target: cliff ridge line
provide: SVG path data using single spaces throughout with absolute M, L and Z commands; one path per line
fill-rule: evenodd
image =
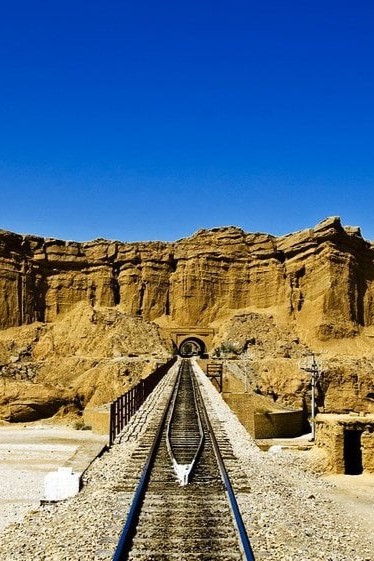
M 149 320 L 166 317 L 171 325 L 207 325 L 223 317 L 230 310 L 249 308 L 266 310 L 275 308 L 280 317 L 314 333 L 321 338 L 353 336 L 361 327 L 374 325 L 374 252 L 371 243 L 363 239 L 359 227 L 342 226 L 340 217 L 329 217 L 312 228 L 279 237 L 264 233 L 248 233 L 234 225 L 200 230 L 190 237 L 173 242 L 124 242 L 99 239 L 86 242 L 67 241 L 30 235 L 20 235 L 0 229 L 0 328 L 13 327 L 38 321 L 51 322 L 80 302 L 110 307 L 120 304 L 125 313 Z

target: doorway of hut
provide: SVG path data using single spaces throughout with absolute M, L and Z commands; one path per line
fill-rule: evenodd
M 362 434 L 362 430 L 344 430 L 344 452 L 345 474 L 350 475 L 357 475 L 362 474 L 363 470 L 362 457 L 361 438 Z

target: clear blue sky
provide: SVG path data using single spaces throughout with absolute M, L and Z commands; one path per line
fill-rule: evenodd
M 229 0 L 168 0 L 9 0 L 2 3 L 0 23 L 0 228 L 66 239 L 86 240 L 101 237 L 124 240 L 179 239 L 203 227 L 234 224 L 248 231 L 266 231 L 277 235 L 312 226 L 328 215 L 341 215 L 344 224 L 360 225 L 365 237 L 374 240 L 374 3 L 370 0 Z

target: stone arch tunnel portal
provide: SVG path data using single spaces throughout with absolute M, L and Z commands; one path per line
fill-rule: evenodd
M 198 355 L 203 356 L 208 354 L 212 347 L 215 332 L 213 328 L 201 326 L 183 326 L 179 327 L 173 327 L 168 330 L 172 340 L 175 349 L 180 356 L 189 356 Z
M 178 351 L 179 355 L 183 357 L 198 356 L 203 356 L 206 352 L 206 346 L 204 342 L 200 339 L 196 337 L 189 337 L 184 339 L 179 346 Z

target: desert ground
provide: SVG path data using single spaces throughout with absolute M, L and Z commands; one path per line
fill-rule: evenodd
M 56 426 L 44 423 L 29 423 L 0 426 L 0 530 L 4 529 L 9 524 L 20 521 L 26 513 L 38 507 L 43 497 L 45 475 L 65 465 L 71 465 L 74 472 L 82 472 L 96 456 L 101 448 L 106 444 L 107 436 L 95 435 L 92 431 L 84 430 L 77 430 L 59 425 Z

